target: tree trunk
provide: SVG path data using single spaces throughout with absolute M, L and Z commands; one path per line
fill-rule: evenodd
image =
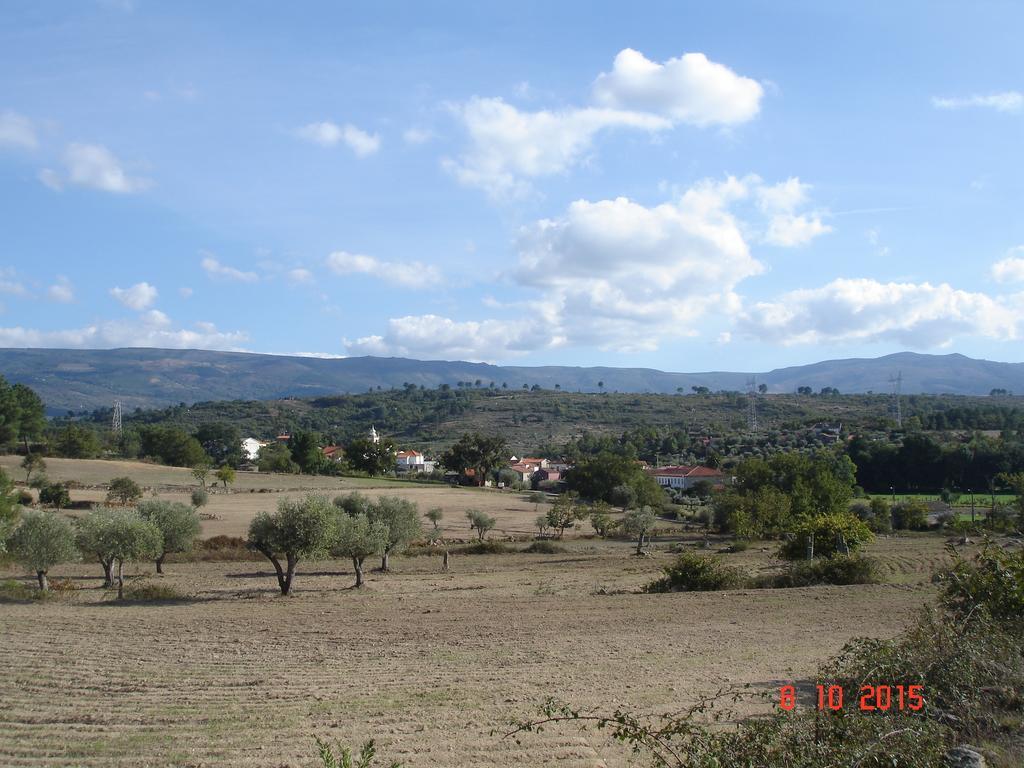
M 105 560 L 102 558 L 98 558 L 99 563 L 100 563 L 104 573 L 104 581 L 103 588 L 109 588 L 113 586 L 113 559 Z
M 117 560 L 117 567 L 118 599 L 122 600 L 124 596 L 124 560 Z
M 361 558 L 353 557 L 352 560 L 356 578 L 355 588 L 360 588 L 364 585 L 363 563 L 363 559 Z
M 389 550 L 385 549 L 382 554 L 381 567 L 381 571 L 386 573 L 390 571 L 389 564 Z
M 155 560 L 156 572 L 158 574 L 163 574 L 162 564 L 166 555 L 162 554 Z
M 638 543 L 636 553 L 638 556 L 643 554 L 644 534 L 638 534 Z
M 443 557 L 442 571 L 447 572 L 449 569 L 449 550 L 446 546 Z
M 289 553 L 287 557 L 286 571 L 283 583 L 281 583 L 281 587 L 282 595 L 289 595 L 295 572 L 298 561 L 299 560 Z
M 47 572 L 44 570 L 37 570 L 37 576 L 39 587 L 42 592 L 46 592 L 48 589 L 48 585 Z

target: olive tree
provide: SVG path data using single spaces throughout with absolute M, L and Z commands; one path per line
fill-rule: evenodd
M 608 504 L 604 502 L 597 502 L 592 507 L 590 513 L 590 524 L 598 535 L 603 538 L 607 536 L 616 523 L 611 514 L 611 510 Z
M 466 514 L 467 518 L 470 522 L 470 529 L 476 531 L 480 542 L 484 542 L 487 532 L 495 528 L 496 522 L 495 518 L 479 510 L 467 510 Z
M 334 498 L 332 503 L 338 508 L 343 510 L 350 515 L 369 514 L 372 502 L 369 498 L 362 494 L 354 491 Z
M 192 548 L 194 540 L 201 532 L 200 520 L 196 511 L 189 504 L 159 500 L 141 502 L 138 506 L 138 512 L 143 519 L 154 523 L 161 533 L 162 544 L 155 559 L 156 573 L 163 574 L 162 565 L 167 554 L 187 551 Z
M 347 557 L 352 560 L 356 581 L 354 586 L 359 589 L 364 583 L 364 562 L 367 557 L 378 555 L 383 551 L 388 538 L 388 529 L 381 520 L 373 520 L 363 513 L 352 515 L 337 512 L 335 538 L 331 550 L 331 554 L 338 557 Z
M 133 503 L 142 497 L 142 490 L 136 482 L 128 477 L 119 477 L 111 480 L 106 498 L 108 502 L 112 502 L 116 501 L 125 505 Z
M 226 492 L 228 491 L 228 487 L 236 481 L 236 472 L 231 466 L 224 466 L 219 468 L 215 474 L 216 479 L 222 484 Z
M 381 552 L 381 572 L 389 572 L 389 558 L 391 554 L 399 554 L 405 550 L 409 544 L 423 536 L 422 525 L 417 505 L 413 502 L 393 496 L 382 496 L 371 505 L 368 516 L 371 521 L 378 521 L 384 525 L 387 531 L 387 536 Z
M 208 503 L 209 497 L 207 491 L 201 488 L 197 488 L 192 491 L 190 500 L 193 507 L 197 510 Z
M 589 513 L 587 508 L 577 503 L 577 499 L 571 493 L 564 493 L 558 496 L 547 512 L 548 526 L 557 531 L 557 538 L 562 539 L 566 529 L 574 527 L 577 521 L 586 519 Z
M 205 490 L 207 485 L 209 475 L 211 471 L 211 467 L 208 460 L 205 460 L 192 467 L 191 472 L 192 475 L 200 485 L 201 488 Z
M 443 517 L 443 510 L 437 506 L 436 508 L 432 508 L 425 513 L 425 517 L 432 523 L 435 530 L 439 528 L 439 523 Z
M 117 509 L 98 507 L 79 520 L 77 540 L 79 548 L 85 553 L 98 559 L 104 568 L 106 587 L 113 583 L 113 566 L 117 567 L 118 600 L 124 598 L 124 562 L 155 559 L 159 555 L 163 538 L 160 530 L 153 522 L 143 519 L 135 509 Z
M 260 512 L 250 524 L 248 535 L 248 547 L 265 555 L 275 567 L 279 587 L 282 595 L 289 595 L 297 566 L 301 560 L 319 558 L 328 552 L 335 537 L 334 510 L 325 496 L 310 494 L 299 500 L 282 499 L 275 513 Z
M 11 553 L 18 562 L 34 571 L 38 580 L 40 590 L 44 592 L 48 590 L 47 573 L 52 566 L 76 559 L 77 553 L 75 542 L 74 530 L 68 519 L 54 512 L 26 511 L 10 542 Z
M 639 509 L 631 510 L 626 513 L 622 521 L 623 531 L 637 538 L 637 555 L 642 555 L 644 543 L 655 525 L 657 518 L 652 509 L 646 506 Z

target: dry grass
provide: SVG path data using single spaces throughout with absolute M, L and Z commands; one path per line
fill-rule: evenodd
M 194 563 L 170 565 L 162 582 L 191 597 L 185 603 L 116 605 L 99 586 L 99 567 L 83 564 L 57 569 L 54 575 L 76 581 L 82 588 L 47 603 L 7 603 L 0 608 L 0 764 L 14 766 L 312 766 L 311 733 L 357 742 L 375 736 L 383 754 L 414 766 L 562 765 L 567 767 L 627 764 L 623 753 L 600 737 L 549 731 L 519 747 L 490 734 L 514 717 L 527 716 L 550 693 L 605 711 L 620 703 L 661 712 L 730 683 L 772 686 L 809 676 L 821 660 L 855 635 L 895 635 L 933 593 L 926 568 L 941 551 L 940 539 L 881 540 L 873 549 L 885 560 L 900 560 L 917 577 L 909 584 L 642 596 L 630 592 L 652 578 L 671 556 L 663 550 L 650 558 L 632 558 L 629 544 L 570 542 L 567 554 L 544 556 L 520 554 L 453 558 L 453 572 L 440 574 L 438 557 L 398 558 L 394 575 L 371 575 L 367 589 L 355 593 L 348 563 L 304 563 L 292 598 L 276 597 L 269 563 Z M 752 571 L 769 566 L 766 555 L 752 550 L 729 558 Z
M 728 684 L 750 683 L 768 688 L 810 676 L 822 660 L 854 635 L 894 636 L 934 594 L 930 570 L 945 561 L 940 537 L 880 538 L 871 548 L 890 585 L 652 595 L 634 593 L 673 558 L 663 542 L 650 558 L 635 558 L 630 543 L 571 538 L 564 554 L 453 556 L 451 573 L 441 574 L 439 555 L 395 558 L 391 575 L 369 574 L 368 587 L 356 593 L 348 562 L 302 563 L 292 598 L 278 598 L 269 562 L 196 562 L 167 564 L 165 577 L 154 577 L 152 565 L 133 566 L 131 577 L 166 586 L 188 599 L 171 602 L 117 604 L 101 585 L 99 566 L 85 563 L 53 569 L 51 577 L 76 584 L 50 600 L 0 603 L 0 766 L 313 766 L 312 733 L 355 743 L 376 737 L 382 755 L 415 766 L 560 765 L 569 768 L 628 765 L 627 755 L 600 736 L 550 730 L 518 746 L 491 734 L 512 718 L 529 716 L 552 693 L 588 708 L 667 711 Z M 375 481 L 240 475 L 236 493 L 212 495 L 203 535 L 243 535 L 252 515 L 304 490 L 398 493 L 427 507 L 442 506 L 449 536 L 471 538 L 463 511 L 474 506 L 498 517 L 498 536 L 530 533 L 535 510 L 521 495 Z M 50 477 L 97 485 L 125 473 L 169 498 L 185 498 L 194 483 L 186 470 L 122 462 L 80 462 L 48 459 Z M 729 563 L 755 573 L 772 569 L 775 543 L 726 556 Z M 30 574 L 0 567 L 0 577 L 32 586 Z M 103 498 L 103 489 L 72 491 L 74 499 Z M 281 493 L 248 493 L 259 488 L 287 488 Z

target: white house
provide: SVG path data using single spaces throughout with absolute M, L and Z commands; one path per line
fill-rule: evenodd
M 425 458 L 423 454 L 414 450 L 403 450 L 396 453 L 396 465 L 397 471 L 423 471 L 425 462 Z
M 241 447 L 243 453 L 249 461 L 254 461 L 258 460 L 260 449 L 267 444 L 251 437 L 241 440 Z

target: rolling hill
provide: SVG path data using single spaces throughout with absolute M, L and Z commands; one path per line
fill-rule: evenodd
M 604 391 L 666 393 L 689 392 L 696 385 L 714 390 L 743 390 L 752 375 L 772 393 L 794 392 L 798 386 L 834 387 L 846 393 L 888 391 L 890 376 L 902 371 L 904 393 L 984 395 L 996 388 L 1024 393 L 1024 364 L 978 360 L 957 354 L 936 356 L 906 352 L 875 358 L 833 360 L 763 372 L 669 372 L 644 368 L 546 366 L 542 367 L 503 366 L 457 361 L 424 361 L 401 358 L 358 357 L 334 359 L 214 351 L 133 348 L 104 350 L 0 349 L 0 373 L 12 382 L 28 384 L 40 394 L 52 414 L 108 407 L 117 398 L 129 409 L 218 400 L 264 400 L 362 392 L 379 387 L 387 389 L 408 383 L 429 388 L 468 381 L 520 389 L 524 385 L 569 391 L 597 392 L 602 381 Z

